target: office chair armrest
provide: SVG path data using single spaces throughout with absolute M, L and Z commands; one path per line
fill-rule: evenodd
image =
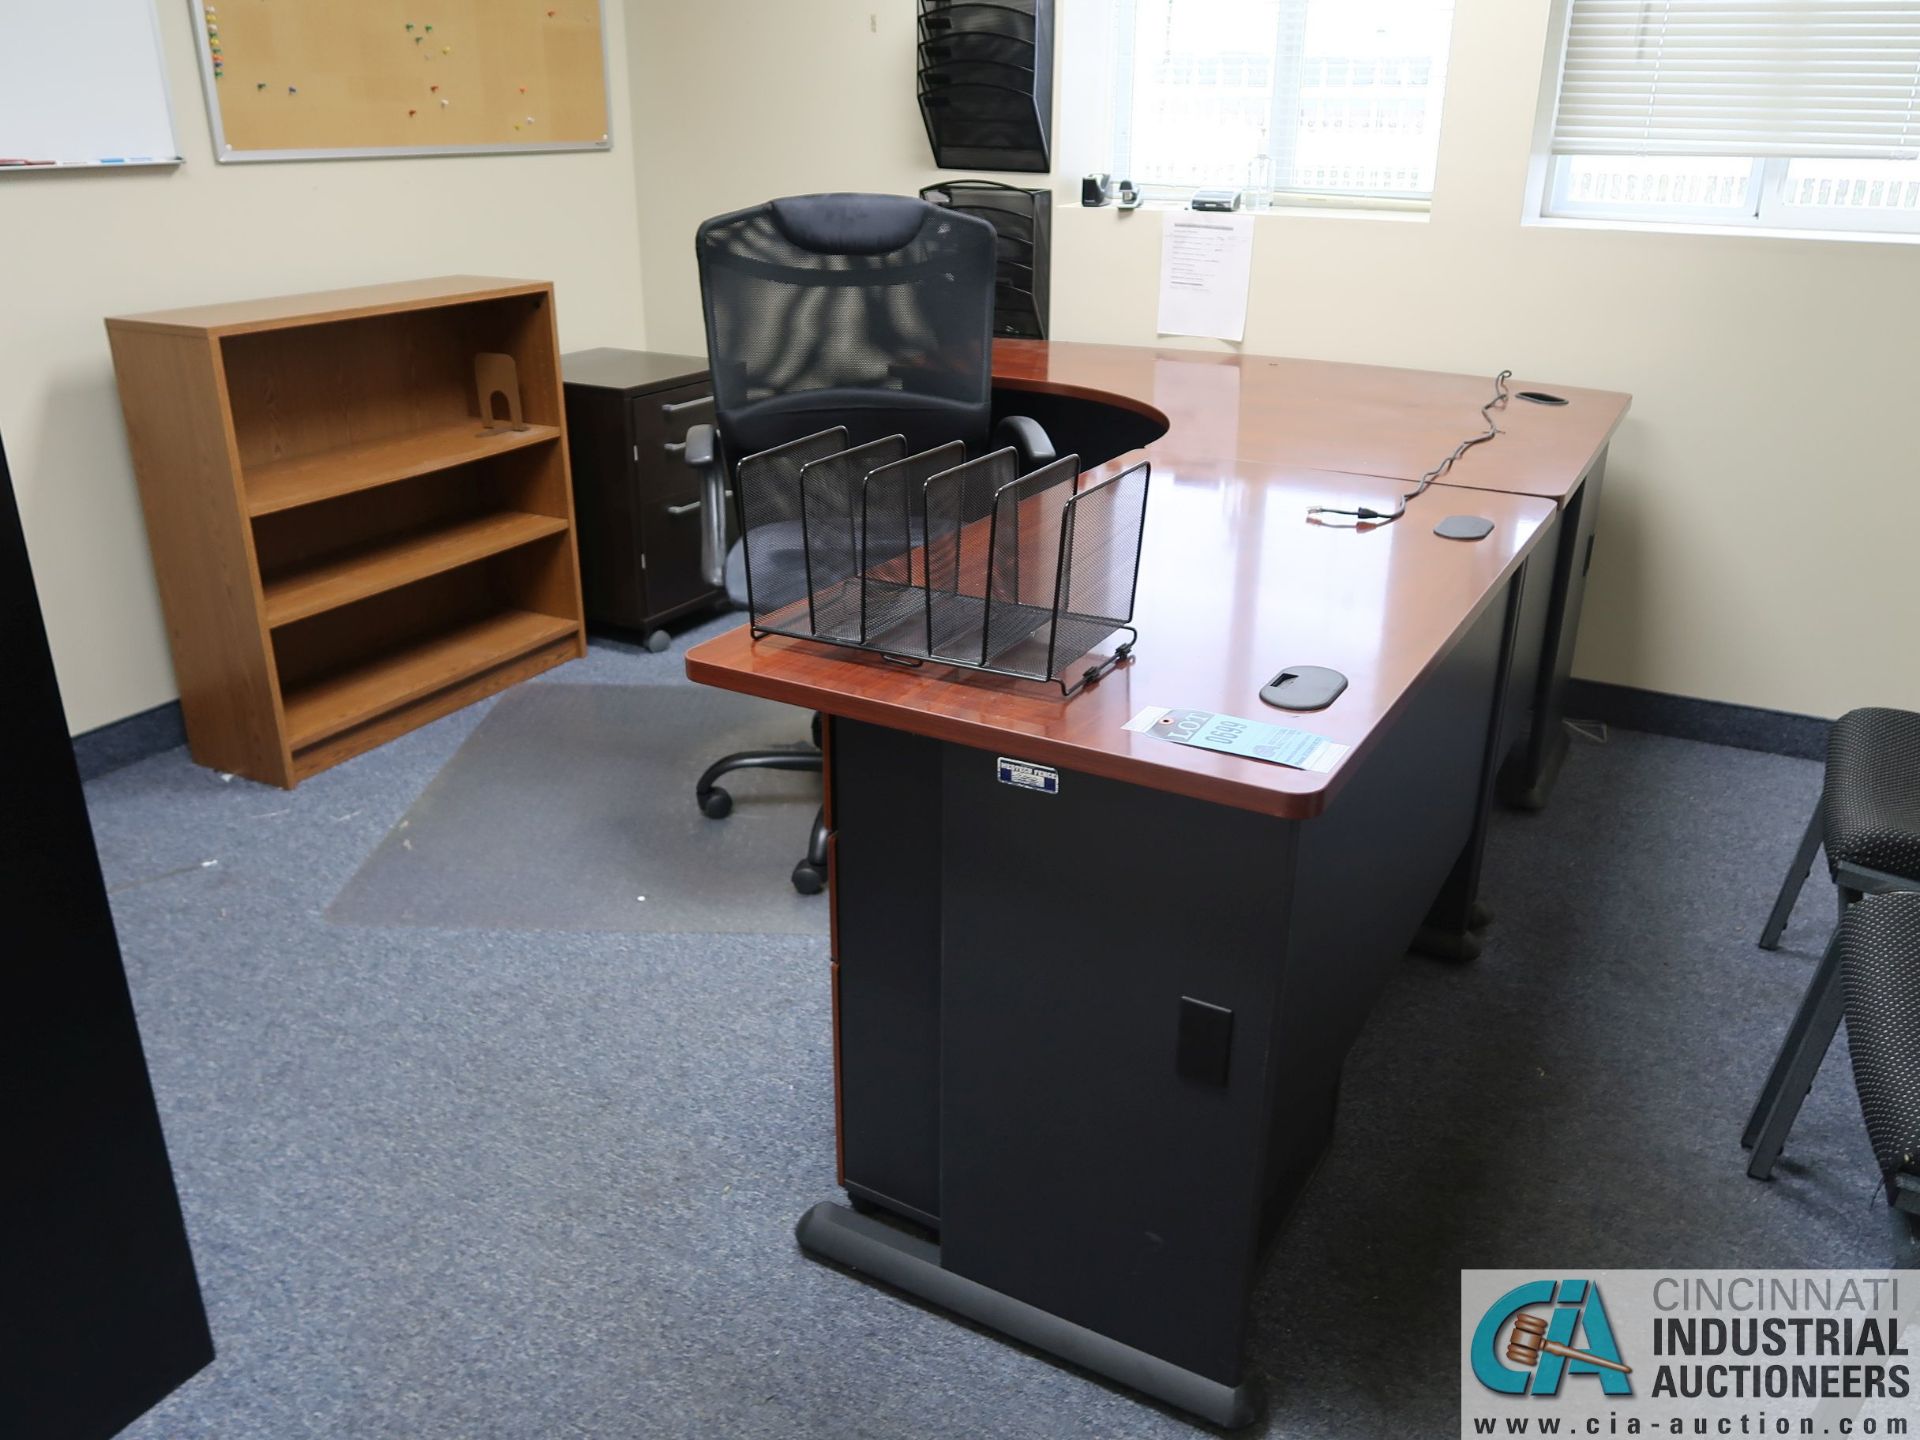
M 725 573 L 727 518 L 726 468 L 719 458 L 716 428 L 710 424 L 697 424 L 688 429 L 684 443 L 683 459 L 701 472 L 700 513 L 701 570 L 704 581 L 716 590 L 725 586 Z
M 682 455 L 687 464 L 695 468 L 704 469 L 713 465 L 717 457 L 717 433 L 715 425 L 702 423 L 691 426 L 686 433 Z
M 1019 454 L 1021 470 L 1023 474 L 1050 463 L 1057 458 L 1053 444 L 1044 429 L 1033 419 L 1022 416 L 1005 416 L 996 424 L 991 447 L 996 449 L 1012 446 Z

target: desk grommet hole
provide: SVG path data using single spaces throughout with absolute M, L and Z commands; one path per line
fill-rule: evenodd
M 1532 403 L 1547 406 L 1563 406 L 1570 403 L 1566 397 L 1555 395 L 1548 392 L 1528 390 L 1516 392 L 1517 398 Z

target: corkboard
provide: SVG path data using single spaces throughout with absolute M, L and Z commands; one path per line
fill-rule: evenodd
M 606 74 L 599 0 L 201 0 L 200 48 L 218 157 L 224 161 L 608 147 Z

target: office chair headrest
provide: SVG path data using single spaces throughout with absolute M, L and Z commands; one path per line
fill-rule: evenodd
M 789 242 L 817 253 L 857 255 L 885 254 L 903 248 L 919 231 L 929 210 L 936 208 L 917 198 L 878 194 L 833 193 L 776 199 L 769 203 L 774 221 Z

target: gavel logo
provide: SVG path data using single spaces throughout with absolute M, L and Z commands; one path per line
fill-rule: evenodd
M 1531 1312 L 1521 1311 L 1514 1316 L 1505 1352 L 1507 1359 L 1516 1364 L 1529 1367 L 1537 1366 L 1543 1354 L 1552 1354 L 1566 1359 L 1577 1360 L 1626 1374 L 1632 1374 L 1631 1367 L 1623 1363 L 1569 1347 L 1546 1338 L 1548 1322 Z

